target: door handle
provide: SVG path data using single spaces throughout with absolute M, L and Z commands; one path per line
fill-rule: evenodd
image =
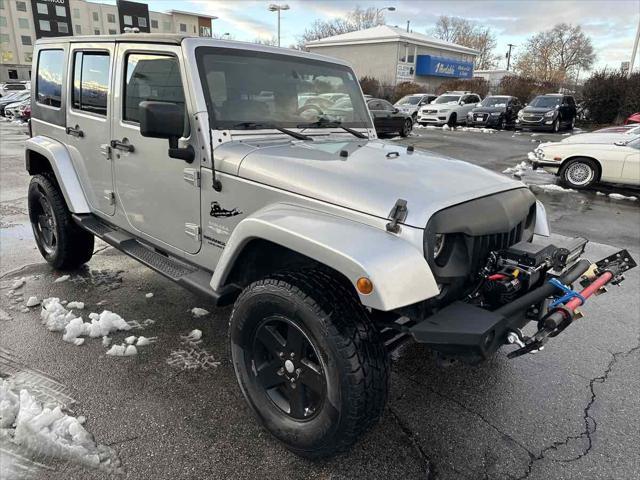
M 124 138 L 122 141 L 116 140 L 111 140 L 110 144 L 112 148 L 127 152 L 134 152 L 134 146 L 129 143 L 128 139 Z
M 65 132 L 66 130 L 66 134 L 74 136 L 79 138 L 84 136 L 84 132 L 80 129 L 79 125 L 74 126 L 76 127 L 66 127 Z

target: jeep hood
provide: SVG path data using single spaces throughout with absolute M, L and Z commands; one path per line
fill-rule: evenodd
M 220 170 L 237 169 L 227 172 L 253 181 L 386 219 L 399 198 L 407 201 L 408 215 L 404 223 L 423 229 L 432 214 L 444 208 L 476 198 L 507 190 L 525 187 L 521 182 L 468 163 L 424 152 L 407 152 L 406 146 L 374 140 L 356 141 L 293 141 L 273 143 L 265 142 L 231 142 L 216 147 L 216 158 L 220 154 L 230 160 L 231 149 L 243 159 L 221 162 Z

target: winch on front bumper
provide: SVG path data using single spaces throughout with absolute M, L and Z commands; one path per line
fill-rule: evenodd
M 504 344 L 517 344 L 520 348 L 510 353 L 510 358 L 542 349 L 548 339 L 557 335 L 581 315 L 577 307 L 583 304 L 591 295 L 604 293 L 604 285 L 620 283 L 625 272 L 637 265 L 625 249 L 594 264 L 580 257 L 587 243 L 586 239 L 573 239 L 561 244 L 534 242 L 521 242 L 504 249 L 491 252 L 485 266 L 481 271 L 478 286 L 464 301 L 456 301 L 428 316 L 411 319 L 417 323 L 406 329 L 416 341 L 426 344 L 440 353 L 474 363 L 487 359 Z M 525 337 L 520 329 L 531 321 L 537 321 L 538 330 L 532 337 Z M 572 291 L 572 284 L 582 278 L 584 289 L 579 292 Z

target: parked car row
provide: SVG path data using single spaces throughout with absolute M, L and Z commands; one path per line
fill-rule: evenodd
M 563 128 L 573 129 L 577 113 L 575 101 L 572 96 L 563 94 L 546 94 L 535 97 L 530 104 L 524 104 L 516 97 L 504 95 L 491 95 L 482 100 L 479 94 L 466 91 L 448 91 L 437 97 L 427 94 L 420 94 L 405 96 L 394 105 L 403 112 L 411 114 L 414 121 L 422 125 L 448 126 L 452 127 L 461 124 L 477 127 L 528 129 L 544 129 L 556 132 Z
M 6 82 L 0 82 L 0 98 L 2 98 L 9 94 L 20 91 L 30 90 L 30 83 L 25 81 L 10 81 Z
M 15 91 L 7 94 L 0 99 L 0 115 L 10 119 L 23 120 L 28 120 L 30 117 L 30 90 L 24 90 L 20 91 Z

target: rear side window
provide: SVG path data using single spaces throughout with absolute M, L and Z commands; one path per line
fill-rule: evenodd
M 60 108 L 61 104 L 62 82 L 64 66 L 64 54 L 63 50 L 41 50 L 39 53 L 38 68 L 36 86 L 36 101 L 41 104 L 53 107 Z
M 73 108 L 84 111 L 101 115 L 107 115 L 107 109 L 108 92 L 109 80 L 109 54 L 106 52 L 76 52 L 74 59 L 74 75 L 72 99 L 72 104 Z
M 153 54 L 132 53 L 127 56 L 127 66 L 125 76 L 123 115 L 123 120 L 139 123 L 139 104 L 144 101 L 157 101 L 172 102 L 184 107 L 185 101 L 178 60 L 172 56 Z

